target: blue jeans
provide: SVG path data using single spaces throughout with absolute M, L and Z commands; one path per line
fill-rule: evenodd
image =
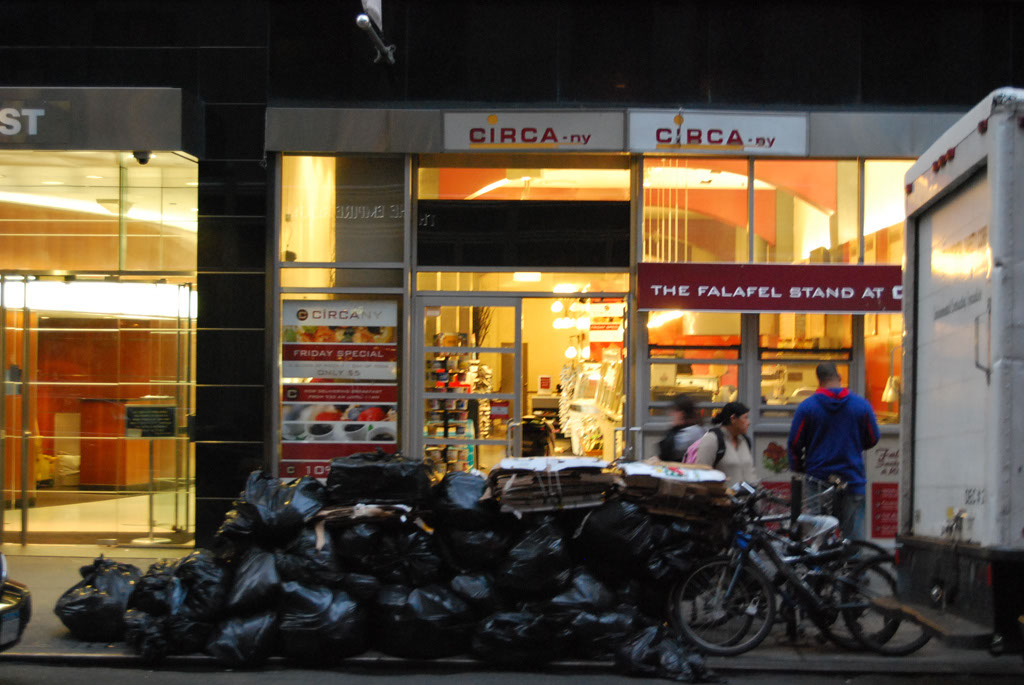
M 808 478 L 804 483 L 806 506 L 805 513 L 835 515 L 839 520 L 839 527 L 844 537 L 849 539 L 864 540 L 865 497 L 865 493 L 855 494 L 844 490 L 839 498 L 838 511 L 831 511 L 831 498 L 827 497 L 823 500 L 820 494 L 832 485 L 815 479 Z
M 856 540 L 864 540 L 864 527 L 866 495 L 864 493 L 856 494 L 845 492 L 842 496 L 839 508 L 840 529 L 845 538 Z

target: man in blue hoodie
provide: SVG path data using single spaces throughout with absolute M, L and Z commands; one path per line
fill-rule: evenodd
M 850 539 L 863 539 L 866 479 L 863 452 L 878 443 L 879 429 L 873 409 L 866 400 L 844 388 L 836 364 L 824 361 L 815 368 L 820 387 L 815 394 L 801 402 L 794 415 L 788 441 L 790 464 L 793 471 L 807 474 L 821 482 L 837 475 L 847 486 L 839 514 L 841 531 Z

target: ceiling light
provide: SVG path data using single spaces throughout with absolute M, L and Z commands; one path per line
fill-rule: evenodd
M 100 179 L 104 178 L 104 177 L 97 175 L 87 175 L 86 178 L 89 179 Z
M 559 313 L 563 311 L 564 307 L 563 303 L 559 300 L 555 300 L 550 306 L 550 310 L 554 313 Z
M 518 282 L 539 282 L 543 275 L 539 272 L 513 272 L 513 281 Z
M 504 186 L 510 182 L 510 179 L 506 178 L 484 186 L 473 193 L 465 197 L 466 200 L 472 200 L 491 191 Z
M 558 293 L 573 293 L 578 292 L 579 288 L 577 285 L 564 283 L 555 285 L 551 292 Z
M 62 181 L 42 181 L 41 184 L 44 185 L 62 185 L 65 183 Z
M 569 359 L 573 359 L 577 357 L 578 351 L 575 346 L 568 346 L 565 351 L 565 357 Z
M 581 356 L 584 358 L 589 358 L 591 354 L 591 349 L 589 345 L 587 345 L 582 348 L 581 352 Z

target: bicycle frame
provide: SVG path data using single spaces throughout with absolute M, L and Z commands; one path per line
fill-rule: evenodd
M 826 612 L 857 607 L 829 603 L 815 590 L 795 568 L 796 563 L 812 567 L 825 563 L 850 559 L 850 548 L 845 545 L 819 552 L 809 551 L 795 555 L 781 555 L 772 543 L 773 539 L 789 545 L 795 544 L 790 540 L 763 529 L 754 528 L 754 530 L 739 530 L 734 537 L 734 553 L 738 568 L 747 563 L 773 583 L 779 596 L 787 605 L 803 609 L 817 627 L 827 629 L 827 625 L 823 623 Z M 767 562 L 760 556 L 752 557 L 753 554 L 764 555 L 774 571 L 770 576 L 763 567 Z M 832 577 L 832 581 L 840 583 L 849 582 L 841 576 Z M 784 590 L 787 585 L 793 589 L 793 595 Z M 781 586 L 778 579 L 785 581 Z

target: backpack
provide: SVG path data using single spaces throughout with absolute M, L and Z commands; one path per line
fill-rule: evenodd
M 725 454 L 726 446 L 724 435 L 720 427 L 714 426 L 707 432 L 715 434 L 717 441 L 717 447 L 715 459 L 712 465 L 715 469 Z M 684 463 L 693 464 L 697 462 L 697 455 L 698 447 L 703 438 L 688 446 Z M 742 436 L 752 453 L 752 445 L 750 437 L 744 433 Z

